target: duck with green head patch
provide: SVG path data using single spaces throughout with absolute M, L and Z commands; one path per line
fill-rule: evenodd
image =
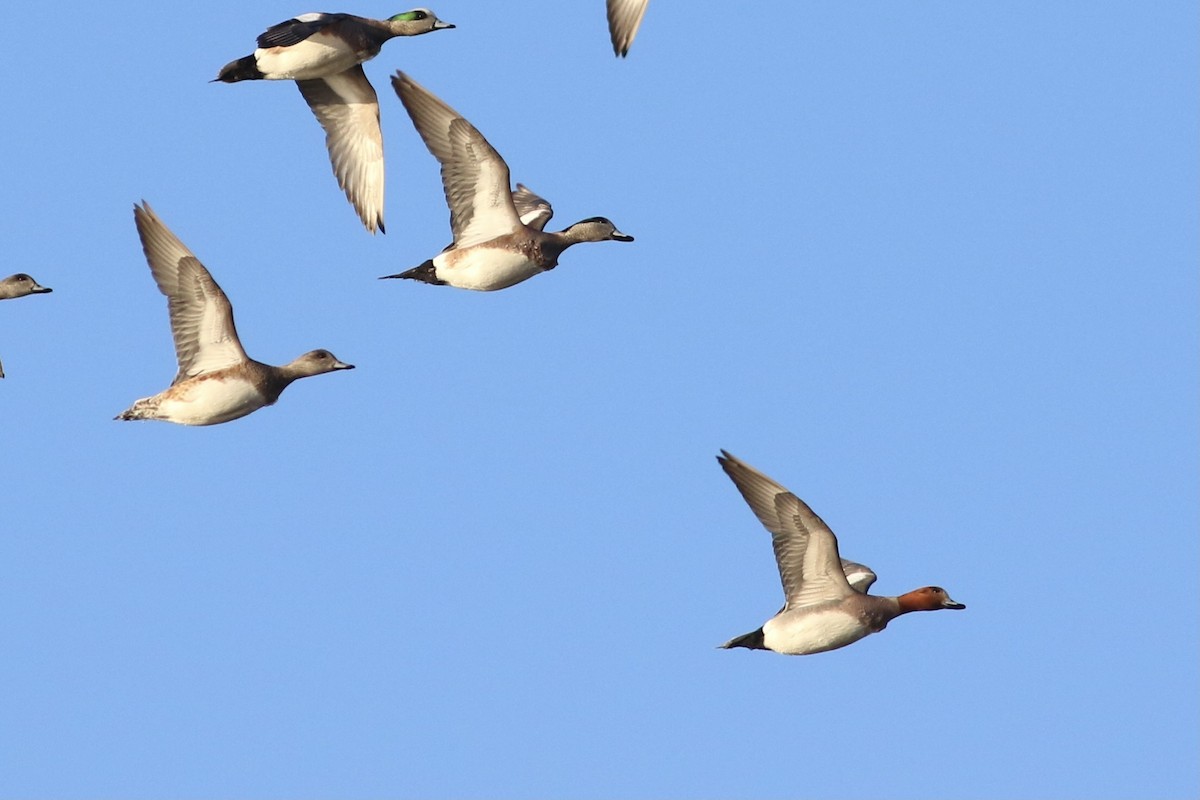
M 384 278 L 408 278 L 432 284 L 482 291 L 502 290 L 557 266 L 560 255 L 569 247 L 580 242 L 633 241 L 633 237 L 619 231 L 607 217 L 590 217 L 561 231 L 548 233 L 542 230 L 553 213 L 548 203 L 521 185 L 511 192 L 509 168 L 500 155 L 470 122 L 402 72 L 392 78 L 393 86 L 430 151 L 440 163 L 445 198 L 450 208 L 454 242 L 438 255 L 415 268 Z
M 293 80 L 325 131 L 327 148 L 338 183 L 370 232 L 384 232 L 383 209 L 384 181 L 383 149 L 377 96 L 361 65 L 376 56 L 385 42 L 397 36 L 412 36 L 454 27 L 427 9 L 416 9 L 380 20 L 339 13 L 306 13 L 271 27 L 258 37 L 255 52 L 224 66 L 215 81 L 230 83 L 246 80 Z

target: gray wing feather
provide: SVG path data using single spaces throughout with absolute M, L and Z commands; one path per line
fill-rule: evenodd
M 512 197 L 508 165 L 473 125 L 445 103 L 400 71 L 392 78 L 394 89 L 408 112 L 417 131 L 434 157 L 440 162 L 444 192 L 451 214 L 451 225 L 456 247 L 467 247 L 517 230 L 520 222 Z
M 869 567 L 843 558 L 841 564 L 847 579 L 853 589 L 866 594 L 869 588 L 877 579 L 877 575 Z
M 135 221 L 152 274 L 161 293 L 168 297 L 168 308 L 179 368 L 173 383 L 247 360 L 235 328 L 231 303 L 207 270 L 189 249 L 166 227 L 144 200 L 142 206 L 135 206 Z
M 718 461 L 763 525 L 770 533 L 788 608 L 822 603 L 845 596 L 853 591 L 842 569 L 835 536 L 825 523 L 800 499 L 775 481 L 723 450 Z
M 549 202 L 537 195 L 522 184 L 518 183 L 516 189 L 512 193 L 514 205 L 522 223 L 529 227 L 544 231 L 546 225 L 553 216 L 553 210 Z
M 607 0 L 606 9 L 608 22 L 614 54 L 625 57 L 635 38 L 647 8 L 649 0 Z

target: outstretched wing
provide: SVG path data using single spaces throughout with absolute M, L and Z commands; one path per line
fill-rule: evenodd
M 468 247 L 517 231 L 521 224 L 512 196 L 508 165 L 474 126 L 445 103 L 400 71 L 392 79 L 393 86 L 413 121 L 415 127 L 430 151 L 440 163 L 444 191 L 451 214 L 451 225 L 456 249 Z
M 236 332 L 231 305 L 228 298 L 194 254 L 169 230 L 144 200 L 141 206 L 134 205 L 135 220 L 149 266 L 160 291 L 168 297 L 168 308 L 179 367 L 179 371 L 173 383 L 240 363 L 248 359 Z
M 772 535 L 774 550 L 786 601 L 789 609 L 837 600 L 854 592 L 843 570 L 835 536 L 825 523 L 800 499 L 775 481 L 723 450 L 718 461 L 763 525 Z

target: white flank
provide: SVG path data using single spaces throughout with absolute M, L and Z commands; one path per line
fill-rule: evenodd
M 456 287 L 480 291 L 492 291 L 506 288 L 528 279 L 542 271 L 521 253 L 501 248 L 477 247 L 459 251 L 452 250 L 435 257 L 434 262 L 439 278 Z
M 205 425 L 218 424 L 243 417 L 266 405 L 264 397 L 246 380 L 224 380 L 199 378 L 169 389 L 166 394 L 171 395 L 160 402 L 154 417 L 186 425 Z
M 777 652 L 790 655 L 810 654 L 840 648 L 867 636 L 871 631 L 852 616 L 840 610 L 817 611 L 792 614 L 784 613 L 768 621 L 763 627 L 765 646 Z
M 266 79 L 277 80 L 281 79 L 302 80 L 322 78 L 341 72 L 359 63 L 363 60 L 347 46 L 344 40 L 318 32 L 305 40 L 289 47 L 275 47 L 255 50 L 256 65 Z

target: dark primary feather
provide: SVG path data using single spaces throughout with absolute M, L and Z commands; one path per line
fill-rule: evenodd
M 314 34 L 335 23 L 350 16 L 346 14 L 321 14 L 318 18 L 310 21 L 301 21 L 293 18 L 270 27 L 257 38 L 258 48 L 286 47 L 294 45 L 305 40 Z

